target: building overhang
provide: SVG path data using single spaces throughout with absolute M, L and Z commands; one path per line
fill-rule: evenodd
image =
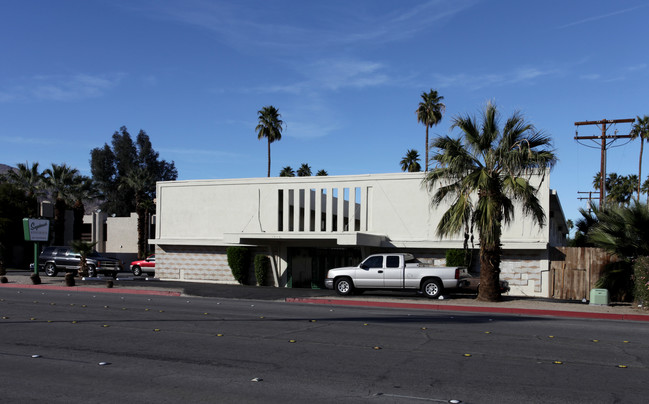
M 332 241 L 341 246 L 359 246 L 378 247 L 382 245 L 387 238 L 385 235 L 373 234 L 364 232 L 320 233 L 308 232 L 310 233 L 292 232 L 288 233 L 284 232 L 270 233 L 272 232 L 263 232 L 259 233 L 225 233 L 223 241 L 229 244 L 265 244 L 271 241 L 282 241 L 286 242 L 295 241 Z
M 463 241 L 457 240 L 391 240 L 384 235 L 361 232 L 325 233 L 283 232 L 276 233 L 265 232 L 258 233 L 225 233 L 223 238 L 173 238 L 153 239 L 149 240 L 149 244 L 162 245 L 207 246 L 231 246 L 235 245 L 250 246 L 255 246 L 279 243 L 298 243 L 305 244 L 311 242 L 317 243 L 322 242 L 334 243 L 340 246 L 377 247 L 407 249 L 463 249 Z M 502 240 L 502 250 L 548 250 L 548 243 L 541 240 L 532 240 L 525 242 L 510 240 Z M 475 245 L 473 249 L 479 249 L 479 245 Z

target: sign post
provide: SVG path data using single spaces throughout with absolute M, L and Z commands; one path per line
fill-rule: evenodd
M 24 235 L 26 241 L 34 241 L 34 273 L 37 277 L 39 270 L 38 259 L 39 254 L 38 241 L 48 241 L 49 237 L 49 219 L 37 219 L 23 218 L 23 225 Z

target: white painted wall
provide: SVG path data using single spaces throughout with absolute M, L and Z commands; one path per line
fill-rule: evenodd
M 360 213 L 367 218 L 367 231 L 360 232 L 387 237 L 387 246 L 427 248 L 445 248 L 462 246 L 462 236 L 441 240 L 436 234 L 437 225 L 448 204 L 430 207 L 430 195 L 422 185 L 423 173 L 400 173 L 392 174 L 316 177 L 287 177 L 159 182 L 157 186 L 157 222 L 155 244 L 224 245 L 237 241 L 236 236 L 254 235 L 262 238 L 277 237 L 309 237 L 322 234 L 318 226 L 311 231 L 279 231 L 278 215 L 279 205 L 278 190 L 283 189 L 301 189 L 314 190 L 338 188 L 340 195 L 344 188 L 361 189 Z M 513 223 L 504 228 L 502 239 L 505 248 L 545 249 L 550 239 L 549 225 L 541 229 L 528 217 L 523 216 L 522 211 L 518 206 Z M 547 214 L 550 208 L 548 178 L 540 186 L 539 198 Z M 352 231 L 325 232 L 341 236 L 346 233 L 357 233 Z M 532 181 L 537 186 L 540 180 L 536 176 Z M 316 206 L 312 200 L 307 206 Z

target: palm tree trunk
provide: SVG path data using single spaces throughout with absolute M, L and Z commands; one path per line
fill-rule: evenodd
M 271 165 L 271 153 L 270 146 L 271 142 L 269 137 L 268 140 L 268 165 L 267 176 L 270 177 Z
M 73 228 L 73 240 L 81 240 L 83 231 L 83 217 L 85 213 L 85 207 L 83 203 L 79 199 L 75 204 L 73 208 L 74 219 Z
M 642 180 L 641 171 L 642 165 L 643 145 L 643 140 L 644 140 L 640 135 L 641 143 L 640 153 L 639 162 L 639 172 L 638 179 L 637 196 L 637 200 L 639 204 L 640 198 L 640 192 Z
M 426 126 L 425 146 L 425 155 L 426 153 L 425 160 L 425 172 L 427 172 L 429 167 L 429 128 L 427 124 Z
M 489 301 L 493 302 L 501 300 L 500 287 L 499 288 L 500 258 L 500 248 L 496 246 L 496 248 L 482 245 L 480 252 L 480 279 L 479 292 L 477 300 L 484 301 Z
M 54 211 L 54 245 L 60 246 L 65 245 L 65 215 L 67 206 L 64 200 L 58 197 L 55 202 Z

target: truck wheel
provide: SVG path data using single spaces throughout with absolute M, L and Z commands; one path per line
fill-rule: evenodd
M 436 298 L 440 296 L 442 292 L 443 288 L 439 281 L 434 279 L 431 279 L 424 282 L 422 286 L 422 291 L 427 297 L 432 298 Z
M 56 276 L 58 272 L 56 268 L 55 264 L 51 263 L 47 263 L 44 268 L 44 270 L 47 276 L 52 277 Z
M 137 266 L 133 266 L 132 271 L 133 275 L 136 276 L 140 276 L 142 275 L 142 271 L 140 267 L 136 265 Z
M 334 287 L 337 293 L 342 296 L 346 296 L 352 294 L 354 289 L 351 279 L 347 278 L 340 278 L 335 281 L 335 285 Z
M 97 275 L 96 268 L 94 266 L 90 265 L 88 267 L 88 276 L 91 277 L 96 277 Z

